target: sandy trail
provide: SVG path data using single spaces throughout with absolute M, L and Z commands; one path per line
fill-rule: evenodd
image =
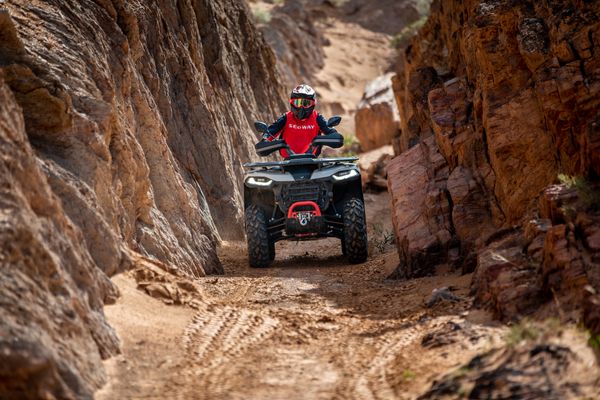
M 248 268 L 244 243 L 228 243 L 221 248 L 221 255 L 226 271 L 225 276 L 201 278 L 202 293 L 192 307 L 168 306 L 136 290 L 134 280 L 126 275 L 115 278 L 123 294 L 117 305 L 106 307 L 107 319 L 117 330 L 123 342 L 123 355 L 107 362 L 109 383 L 96 397 L 100 399 L 131 398 L 265 399 L 359 399 L 414 398 L 442 373 L 463 363 L 476 353 L 491 346 L 499 337 L 501 329 L 488 324 L 486 319 L 467 312 L 469 276 L 448 275 L 403 282 L 385 280 L 398 262 L 393 248 L 382 254 L 377 250 L 363 265 L 347 265 L 341 254 L 338 240 L 299 243 L 278 243 L 278 257 L 270 269 L 254 270 Z M 463 300 L 458 302 L 443 302 L 429 309 L 423 305 L 435 287 L 453 285 Z M 387 215 L 383 212 L 382 197 L 369 195 L 367 204 L 372 224 L 386 225 Z M 421 342 L 427 333 L 441 332 L 446 343 L 423 346 Z

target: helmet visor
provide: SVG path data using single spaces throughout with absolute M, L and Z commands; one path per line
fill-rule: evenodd
M 315 105 L 315 100 L 299 98 L 295 98 L 290 100 L 290 104 L 294 107 L 299 108 L 309 108 Z

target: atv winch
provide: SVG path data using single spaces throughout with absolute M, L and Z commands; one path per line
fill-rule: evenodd
M 300 201 L 295 203 L 289 208 L 286 223 L 286 230 L 288 234 L 294 234 L 298 237 L 305 237 L 300 235 L 311 233 L 317 233 L 323 230 L 323 218 L 319 207 L 314 201 Z

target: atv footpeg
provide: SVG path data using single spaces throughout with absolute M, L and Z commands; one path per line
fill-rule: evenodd
M 324 229 L 324 223 L 320 208 L 314 201 L 302 201 L 292 204 L 289 208 L 286 223 L 286 230 L 288 234 L 293 235 L 318 234 Z

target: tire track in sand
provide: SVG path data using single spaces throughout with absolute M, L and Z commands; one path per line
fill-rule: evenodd
M 389 367 L 403 350 L 418 340 L 421 335 L 422 327 L 413 326 L 407 329 L 395 332 L 380 338 L 378 341 L 379 352 L 372 359 L 370 367 L 358 378 L 354 387 L 354 395 L 356 399 L 365 400 L 373 400 L 398 398 L 392 387 L 388 375 L 390 371 Z
M 238 357 L 251 347 L 265 340 L 272 334 L 279 324 L 277 319 L 267 316 L 261 316 L 256 312 L 246 309 L 239 309 L 228 307 L 224 307 L 208 311 L 204 310 L 194 316 L 192 322 L 186 329 L 183 336 L 184 347 L 190 356 L 190 361 L 201 364 L 203 368 L 212 368 Z

